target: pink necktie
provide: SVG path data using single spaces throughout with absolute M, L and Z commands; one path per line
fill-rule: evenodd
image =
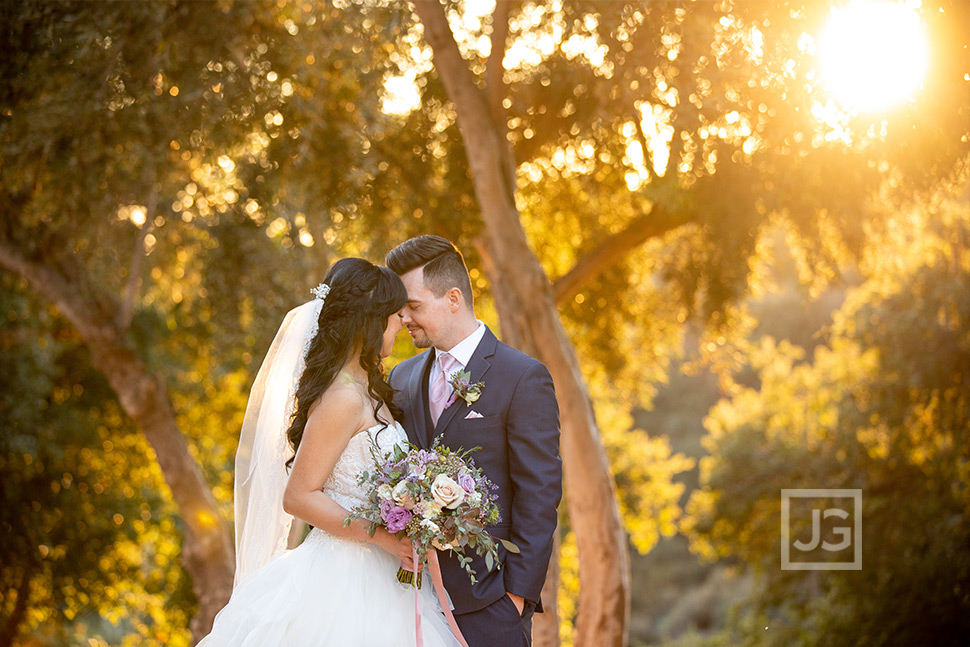
M 452 387 L 447 383 L 447 377 L 455 368 L 458 363 L 454 357 L 447 353 L 442 353 L 437 360 L 438 365 L 440 368 L 436 373 L 434 380 L 432 382 L 429 394 L 430 411 L 432 419 L 432 422 L 435 426 L 441 414 L 445 408 L 452 391 Z

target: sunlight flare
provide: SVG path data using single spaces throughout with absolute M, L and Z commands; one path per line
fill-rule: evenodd
M 888 108 L 910 98 L 919 89 L 928 67 L 929 53 L 927 38 L 917 10 L 912 3 L 880 2 L 860 0 L 833 11 L 819 42 L 820 70 L 825 84 L 839 102 L 849 109 L 867 112 Z

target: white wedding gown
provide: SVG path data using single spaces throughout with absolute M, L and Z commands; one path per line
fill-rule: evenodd
M 314 527 L 300 546 L 284 553 L 250 575 L 235 588 L 229 602 L 216 616 L 212 632 L 199 643 L 199 647 L 412 647 L 415 643 L 415 605 L 413 588 L 395 580 L 400 561 L 371 543 L 339 538 Z M 382 452 L 389 452 L 395 444 L 406 441 L 405 433 L 397 422 L 382 431 L 376 426 L 351 437 L 323 490 L 348 511 L 367 500 L 367 490 L 357 483 L 358 474 L 375 466 L 370 451 L 371 438 L 375 437 Z M 425 576 L 419 595 L 423 638 L 425 647 L 452 647 L 458 644 L 448 627 L 429 578 Z

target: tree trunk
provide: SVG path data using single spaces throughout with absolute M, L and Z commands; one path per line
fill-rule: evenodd
M 108 380 L 126 413 L 136 422 L 150 444 L 185 525 L 185 539 L 182 550 L 183 564 L 193 579 L 193 586 L 199 602 L 199 610 L 190 625 L 194 640 L 198 640 L 209 631 L 214 617 L 229 598 L 232 588 L 234 568 L 234 549 L 231 531 L 223 519 L 200 468 L 189 452 L 185 438 L 178 428 L 163 381 L 149 371 L 130 348 L 125 330 L 118 328 L 120 309 L 108 295 L 98 294 L 84 284 L 79 272 L 58 272 L 45 265 L 22 258 L 5 243 L 0 243 L 0 265 L 26 279 L 36 291 L 49 299 L 76 329 L 91 352 L 93 364 Z M 84 298 L 85 294 L 95 294 L 94 298 Z
M 544 609 L 542 613 L 533 615 L 533 647 L 559 647 L 559 636 L 560 620 L 557 600 L 560 575 L 560 568 L 559 559 L 561 543 L 558 528 L 554 538 L 552 557 L 542 592 L 542 596 Z
M 486 100 L 459 52 L 442 7 L 438 0 L 417 0 L 412 4 L 424 27 L 426 40 L 433 49 L 436 69 L 456 110 L 458 123 L 465 144 L 473 182 L 486 230 L 485 246 L 490 260 L 485 266 L 502 324 L 502 334 L 507 340 L 533 354 L 546 364 L 555 382 L 561 413 L 566 502 L 577 542 L 581 583 L 576 638 L 577 647 L 621 647 L 625 645 L 629 610 L 629 570 L 626 540 L 618 509 L 615 487 L 574 350 L 560 323 L 551 284 L 528 245 L 514 201 L 514 186 L 502 168 L 508 146 L 504 127 L 496 127 L 490 118 Z

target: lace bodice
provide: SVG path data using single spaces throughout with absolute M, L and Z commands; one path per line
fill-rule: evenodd
M 395 444 L 406 443 L 406 435 L 399 423 L 395 422 L 385 428 L 381 425 L 376 425 L 352 437 L 334 467 L 322 490 L 348 511 L 367 502 L 369 492 L 358 483 L 358 476 L 363 472 L 371 469 L 376 465 L 371 450 L 375 440 L 382 455 L 391 452 Z

